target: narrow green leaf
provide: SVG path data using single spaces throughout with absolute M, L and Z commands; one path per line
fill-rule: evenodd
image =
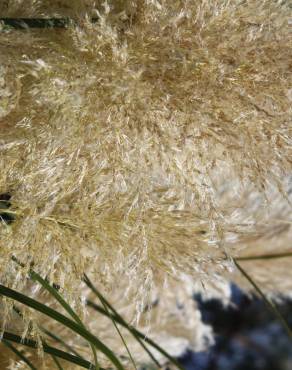
M 184 370 L 184 369 L 178 362 L 175 358 L 170 355 L 162 348 L 144 334 L 135 328 L 127 324 L 126 322 L 110 304 L 96 289 L 85 276 L 84 282 L 92 289 L 95 289 L 97 294 L 103 299 L 106 304 L 111 310 L 114 313 L 110 315 L 115 321 L 129 330 L 136 338 L 140 338 L 154 348 L 164 356 L 179 369 Z M 89 300 L 87 300 L 87 304 L 94 309 L 104 315 L 108 316 L 107 312 L 101 307 L 97 305 Z M 154 362 L 160 367 L 161 367 L 159 363 L 154 358 Z M 151 357 L 153 356 L 147 348 L 147 352 Z
M 107 304 L 103 297 L 97 290 L 93 285 L 86 274 L 84 274 L 86 283 L 97 296 L 101 302 L 104 308 L 111 320 L 123 343 L 125 347 L 131 361 L 135 369 L 137 370 L 137 367 L 129 349 L 124 338 L 121 333 L 115 321 L 112 316 L 111 317 L 108 309 Z
M 142 340 L 143 340 L 158 351 L 159 352 L 163 354 L 164 356 L 170 360 L 171 356 L 166 352 L 157 344 L 146 336 L 146 335 L 141 332 L 133 327 L 127 324 L 122 317 L 119 317 L 112 313 L 108 316 L 107 312 L 100 306 L 90 300 L 87 300 L 86 303 L 87 305 L 96 311 L 110 318 L 111 317 L 119 324 L 129 330 L 148 354 L 150 358 L 151 358 L 158 368 L 162 368 L 160 364 L 151 352 L 143 342 Z M 179 369 L 184 370 L 184 369 L 179 363 L 175 363 L 175 364 Z M 173 358 L 174 362 L 178 362 L 174 359 Z
M 40 326 L 41 331 L 54 340 L 59 343 L 71 353 L 84 360 L 84 357 L 79 354 L 76 350 L 69 345 L 63 340 L 55 334 L 51 332 L 44 328 L 45 327 Z
M 52 355 L 50 356 L 54 359 L 53 360 L 57 366 L 59 370 L 63 370 L 60 363 L 58 361 L 56 357 Z M 23 315 L 21 311 L 14 305 L 13 304 L 13 308 L 14 312 L 16 312 L 23 320 Z M 46 341 L 42 338 L 41 337 L 42 345 L 46 345 Z M 31 325 L 29 325 L 29 330 L 31 330 Z M 43 331 L 42 328 L 41 330 Z
M 74 354 L 79 357 L 83 359 L 84 359 L 78 352 L 64 341 L 59 337 L 55 334 L 49 331 L 42 326 L 39 326 L 39 329 L 45 334 L 57 342 L 64 346 L 70 353 Z M 23 315 L 19 308 L 14 305 L 13 304 L 13 309 L 23 320 Z
M 278 259 L 281 258 L 292 257 L 292 253 L 291 252 L 287 252 L 285 253 L 273 254 L 269 254 L 253 256 L 248 256 L 238 257 L 234 259 L 237 261 L 241 261 L 258 260 Z
M 14 290 L 4 286 L 0 284 L 0 294 L 7 297 L 15 300 L 42 313 L 60 323 L 73 331 L 94 345 L 115 365 L 118 370 L 124 370 L 124 368 L 120 361 L 110 349 L 96 337 L 88 331 L 86 329 L 70 319 L 49 307 L 33 299 Z
M 159 369 L 161 366 L 157 359 L 156 359 L 152 353 L 140 338 L 141 338 L 146 341 L 147 341 L 146 335 L 142 334 L 144 333 L 139 333 L 142 335 L 138 335 L 135 331 L 136 330 L 125 322 L 121 316 L 121 320 L 114 314 L 109 313 L 111 314 L 108 315 L 106 311 L 101 307 L 90 300 L 87 300 L 86 303 L 87 305 L 96 311 L 102 314 L 111 318 L 111 317 L 122 326 L 129 330 L 131 334 L 132 334 L 152 360 L 156 365 Z M 147 344 L 151 345 L 150 343 Z
M 61 365 L 61 364 L 56 356 L 52 355 L 51 356 L 58 369 L 59 370 L 64 370 L 62 366 Z
M 66 352 L 60 350 L 54 347 L 44 344 L 43 347 L 44 352 L 46 353 L 65 360 L 71 363 L 73 363 L 80 366 L 81 367 L 88 369 L 92 368 L 93 364 L 85 360 L 80 358 L 81 357 L 74 356 Z M 24 339 L 17 335 L 6 331 L 3 334 L 3 343 L 5 340 L 5 343 L 12 342 L 17 343 L 37 350 L 38 344 L 36 341 L 29 339 L 26 338 Z M 106 370 L 104 369 L 99 369 L 102 370 Z
M 31 269 L 29 271 L 29 275 L 32 280 L 39 283 L 42 287 L 50 293 L 76 322 L 81 326 L 85 328 L 87 328 L 85 326 L 79 317 L 71 307 L 64 299 L 54 287 L 52 286 L 37 273 Z M 90 344 L 94 358 L 95 365 L 94 369 L 99 370 L 100 367 L 98 362 L 97 357 L 96 349 L 94 345 L 90 343 Z M 23 267 L 23 263 L 22 265 L 14 256 L 13 260 L 18 264 Z
M 24 362 L 28 365 L 31 370 L 37 370 L 37 368 L 28 360 L 26 356 L 22 353 L 8 341 L 4 340 L 2 340 L 2 343 L 6 346 L 13 352 Z
M 71 307 L 63 298 L 55 288 L 53 287 L 45 280 L 38 274 L 32 270 L 30 270 L 29 274 L 32 279 L 32 280 L 37 282 L 53 296 L 68 313 L 79 325 L 85 328 L 87 328 L 85 326 L 79 317 Z M 100 367 L 97 359 L 97 355 L 95 347 L 93 344 L 90 344 L 93 353 L 95 365 L 95 370 L 99 370 Z

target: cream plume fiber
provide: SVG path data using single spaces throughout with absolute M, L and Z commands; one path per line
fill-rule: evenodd
M 292 152 L 291 139 L 292 68 L 291 5 L 290 1 L 256 0 L 141 0 L 133 1 L 1 0 L 0 17 L 70 17 L 76 21 L 66 29 L 9 29 L 3 25 L 0 30 L 0 193 L 9 193 L 15 220 L 10 226 L 0 222 L 0 274 L 2 283 L 34 295 L 24 275 L 11 260 L 12 254 L 24 263 L 33 262 L 35 270 L 60 286 L 67 299 L 85 314 L 89 326 L 99 328 L 107 340 L 110 324 L 96 323 L 87 316 L 79 297 L 86 294 L 80 280 L 85 270 L 124 315 L 145 328 L 151 323 L 150 334 L 177 356 L 188 346 L 201 350 L 205 337 L 211 338 L 210 328 L 203 324 L 191 298 L 194 290 L 228 299 L 227 281 L 234 279 L 232 257 L 281 252 L 291 249 Z M 244 263 L 248 270 L 268 293 L 291 293 L 291 271 L 288 260 Z M 156 299 L 158 303 L 146 319 L 144 312 Z M 91 23 L 90 17 L 99 17 L 98 23 Z M 180 301 L 185 315 L 176 306 Z

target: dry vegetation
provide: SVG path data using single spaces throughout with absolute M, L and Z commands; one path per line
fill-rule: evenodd
M 188 345 L 198 349 L 202 348 L 204 335 L 211 337 L 210 329 L 201 323 L 200 316 L 191 300 L 192 291 L 200 289 L 207 295 L 216 295 L 228 300 L 228 289 L 225 282 L 234 279 L 232 257 L 281 252 L 291 249 L 292 142 L 291 137 L 292 69 L 291 30 L 288 20 L 292 10 L 289 1 L 190 0 L 84 1 L 6 0 L 0 2 L 0 17 L 37 17 L 70 16 L 77 22 L 66 29 L 41 29 L 15 30 L 1 26 L 0 35 L 0 194 L 9 193 L 15 221 L 9 225 L 0 222 L 0 241 L 1 283 L 36 296 L 24 276 L 26 272 L 11 261 L 12 254 L 24 263 L 33 262 L 35 270 L 55 283 L 80 314 L 84 314 L 87 324 L 120 353 L 124 351 L 111 328 L 111 323 L 93 320 L 86 313 L 80 296 L 88 294 L 80 280 L 85 271 L 127 318 L 145 328 L 151 323 L 150 334 L 174 354 L 180 354 Z M 291 271 L 289 260 L 245 261 L 245 266 L 266 291 L 273 294 L 291 292 Z M 38 315 L 27 312 L 36 322 L 42 321 Z M 100 22 L 90 23 L 90 16 L 98 17 Z M 148 309 L 157 298 L 159 302 L 152 311 Z M 7 314 L 4 323 L 10 326 Z M 133 353 L 139 353 L 134 344 Z

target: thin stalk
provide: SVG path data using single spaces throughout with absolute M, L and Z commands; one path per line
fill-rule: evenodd
M 54 297 L 67 312 L 76 322 L 77 323 L 85 329 L 87 328 L 85 326 L 79 317 L 75 312 L 54 287 L 53 287 L 37 273 L 31 269 L 29 271 L 29 275 L 31 279 L 35 282 L 37 282 Z M 98 362 L 97 357 L 96 349 L 94 345 L 90 343 L 90 344 L 94 358 L 95 366 L 95 370 L 99 370 L 100 367 Z M 23 267 L 23 263 L 22 265 L 14 256 L 13 261 L 20 265 L 22 267 Z
M 85 325 L 83 323 L 76 313 L 75 312 L 70 306 L 63 298 L 54 287 L 53 287 L 43 279 L 37 273 L 32 270 L 30 270 L 30 275 L 32 279 L 32 280 L 36 281 L 42 285 L 61 305 L 77 323 L 81 326 L 86 329 Z M 97 370 L 101 369 L 99 363 L 97 359 L 97 355 L 95 346 L 92 344 L 90 344 L 94 358 L 95 368 Z
M 117 322 L 121 325 L 127 328 L 136 338 L 140 338 L 154 348 L 164 356 L 179 369 L 184 370 L 184 368 L 179 364 L 177 360 L 167 353 L 166 351 L 153 341 L 144 334 L 133 327 L 128 325 L 125 321 L 118 313 L 110 304 L 107 300 L 103 297 L 104 300 L 113 313 L 111 315 L 114 319 Z M 103 315 L 107 315 L 106 311 L 104 310 L 100 307 L 89 300 L 87 300 L 87 304 L 98 311 L 99 312 L 105 314 Z M 90 282 L 85 278 L 84 282 L 89 284 L 88 286 L 94 288 L 92 285 L 90 286 Z M 154 358 L 154 362 L 160 367 L 161 367 L 159 363 Z M 153 358 L 151 353 L 148 349 L 146 350 L 148 354 L 150 353 L 151 358 Z
M 6 346 L 19 357 L 22 361 L 26 363 L 31 370 L 37 370 L 37 368 L 28 360 L 26 356 L 22 353 L 8 341 L 4 340 L 2 340 L 2 343 Z
M 65 360 L 71 363 L 78 365 L 83 368 L 87 369 L 91 369 L 94 364 L 91 363 L 85 360 L 80 358 L 81 357 L 74 356 L 66 352 L 60 350 L 54 347 L 44 344 L 43 347 L 43 351 L 48 354 L 53 355 L 57 357 Z M 8 342 L 12 342 L 20 344 L 31 348 L 36 349 L 38 348 L 38 343 L 35 341 L 27 338 L 23 339 L 23 338 L 15 334 L 5 331 L 3 334 L 3 341 L 6 345 Z M 106 370 L 104 369 L 99 369 L 102 370 Z
M 78 324 L 67 317 L 47 306 L 33 299 L 14 290 L 4 286 L 0 283 L 0 294 L 6 297 L 10 298 L 19 302 L 42 313 L 60 323 L 73 331 L 85 339 L 90 343 L 95 345 L 97 349 L 98 349 L 115 365 L 118 370 L 124 370 L 124 368 L 120 361 L 110 349 L 96 337 L 88 331 L 83 327 Z
M 115 321 L 111 315 L 110 317 L 110 313 L 108 309 L 107 304 L 103 297 L 97 290 L 93 285 L 86 274 L 84 274 L 85 278 L 85 281 L 99 299 L 108 315 L 110 318 L 123 343 L 125 347 L 131 361 L 135 369 L 137 370 L 137 367 L 135 362 L 127 345 L 125 340 L 120 331 Z
M 104 311 L 100 313 L 102 313 L 105 314 L 115 322 L 114 316 L 118 317 L 120 321 L 116 321 L 118 322 L 123 326 L 128 329 L 128 330 L 134 337 L 149 356 L 156 365 L 158 368 L 162 368 L 160 364 L 151 352 L 133 329 L 133 327 L 129 326 L 126 322 L 118 313 L 114 308 L 101 294 L 93 285 L 86 274 L 84 274 L 84 281 L 87 286 L 92 290 L 105 305 L 112 311 L 113 315 L 111 315 L 108 311 L 108 310 L 104 313 Z M 94 308 L 96 307 L 92 306 L 90 307 Z M 125 324 L 121 324 L 122 321 Z M 146 337 L 145 334 L 144 337 Z
M 58 369 L 59 370 L 64 370 L 62 366 L 61 365 L 61 364 L 56 356 L 52 355 L 51 356 Z
M 160 364 L 151 352 L 143 342 L 142 340 L 143 340 L 162 354 L 171 361 L 172 357 L 166 352 L 158 345 L 150 339 L 144 334 L 133 327 L 127 324 L 125 320 L 118 314 L 110 313 L 109 315 L 111 316 L 108 316 L 107 312 L 100 306 L 96 304 L 90 300 L 87 300 L 86 303 L 87 305 L 96 311 L 110 318 L 112 317 L 116 322 L 130 331 L 130 332 L 148 354 L 149 356 L 156 365 L 158 368 L 162 368 Z M 175 359 L 173 359 L 176 366 L 180 369 L 184 370 Z
M 42 326 L 39 326 L 39 329 L 45 334 L 49 337 L 62 345 L 71 353 L 83 359 L 84 359 L 76 350 L 69 345 L 63 340 L 55 334 L 46 329 Z M 14 305 L 13 304 L 13 309 L 23 320 L 23 315 L 19 308 Z
M 86 303 L 97 311 L 110 318 L 114 320 L 127 329 L 128 329 L 148 354 L 155 364 L 160 368 L 161 366 L 151 352 L 143 342 L 143 341 L 158 351 L 179 369 L 184 370 L 184 368 L 179 364 L 177 360 L 170 355 L 162 348 L 152 340 L 144 334 L 133 327 L 127 324 L 125 321 L 109 303 L 104 297 L 102 297 L 105 304 L 109 307 L 113 314 L 108 312 L 104 309 L 92 302 L 88 301 Z M 21 263 L 13 256 L 11 258 L 21 266 L 24 267 L 25 265 Z M 90 333 L 86 331 L 88 336 L 89 333 L 95 340 L 99 340 Z M 116 357 L 116 362 L 118 361 L 122 367 L 122 365 Z M 1 284 L 0 286 L 0 294 L 1 292 Z M 112 352 L 111 351 L 106 347 L 108 351 Z M 111 353 L 112 357 L 115 354 Z M 67 326 L 69 327 L 73 330 L 71 326 Z
M 40 326 L 41 331 L 54 340 L 62 345 L 71 353 L 80 358 L 84 360 L 84 357 L 79 354 L 76 350 L 69 345 L 63 340 L 55 334 L 51 332 L 44 328 L 45 327 Z
M 285 253 L 274 254 L 270 254 L 251 256 L 247 256 L 239 257 L 235 258 L 236 261 L 240 261 L 259 260 L 263 260 L 276 259 L 281 258 L 292 257 L 292 252 L 283 252 Z

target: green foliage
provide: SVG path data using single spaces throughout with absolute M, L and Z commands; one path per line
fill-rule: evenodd
M 40 329 L 42 333 L 60 343 L 66 348 L 68 352 L 62 351 L 47 344 L 44 338 L 42 338 L 42 345 L 44 353 L 50 354 L 56 367 L 60 370 L 62 370 L 62 365 L 59 359 L 61 359 L 84 368 L 104 370 L 99 365 L 97 358 L 97 352 L 101 353 L 107 357 L 117 370 L 125 370 L 124 366 L 112 350 L 108 347 L 86 328 L 78 315 L 66 301 L 59 292 L 56 286 L 50 283 L 30 268 L 29 275 L 31 280 L 41 285 L 62 307 L 72 318 L 73 320 L 54 309 L 30 297 L 5 286 L 0 284 L 0 295 L 11 299 L 43 314 L 72 331 L 86 340 L 91 347 L 94 355 L 95 364 L 88 361 L 83 358 L 69 345 L 55 334 L 42 327 Z M 118 325 L 122 326 L 128 330 L 140 344 L 147 353 L 155 365 L 155 368 L 161 368 L 160 364 L 145 344 L 154 348 L 164 356 L 179 369 L 184 370 L 178 362 L 157 344 L 148 338 L 142 333 L 127 323 L 93 285 L 86 274 L 83 279 L 86 284 L 100 300 L 102 307 L 91 301 L 87 301 L 88 306 L 92 307 L 98 314 L 106 316 L 112 321 L 126 348 L 133 366 L 137 369 L 136 365 L 124 338 L 119 330 Z M 37 348 L 39 344 L 35 341 L 27 338 L 23 339 L 18 335 L 5 331 L 3 334 L 3 343 L 31 368 L 36 370 L 36 368 L 24 354 L 10 343 L 13 342 L 32 348 Z M 25 267 L 16 258 L 12 259 L 21 267 Z M 22 317 L 21 311 L 14 306 L 14 310 Z

